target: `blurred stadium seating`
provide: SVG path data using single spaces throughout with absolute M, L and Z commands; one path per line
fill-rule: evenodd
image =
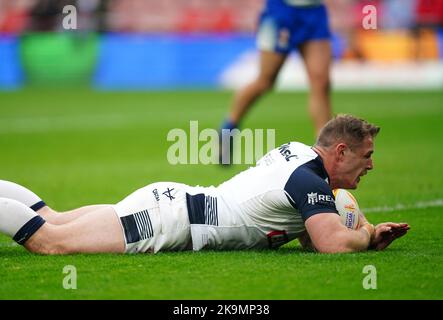
M 257 58 L 254 35 L 257 18 L 264 0 L 76 0 L 0 0 L 0 89 L 15 89 L 27 84 L 61 84 L 86 83 L 103 90 L 122 89 L 204 88 L 235 88 L 247 82 L 254 75 Z M 333 81 L 336 88 L 412 87 L 417 88 L 443 88 L 443 0 L 384 0 L 372 1 L 350 0 L 326 0 L 330 16 L 330 23 L 334 34 L 333 41 L 334 62 Z M 285 66 L 277 86 L 283 89 L 302 89 L 306 87 L 303 67 L 295 53 Z M 63 30 L 63 6 L 73 4 L 78 12 L 78 30 Z M 369 3 L 377 7 L 377 30 L 362 29 L 363 7 Z M 414 73 L 414 77 L 405 80 L 404 74 Z

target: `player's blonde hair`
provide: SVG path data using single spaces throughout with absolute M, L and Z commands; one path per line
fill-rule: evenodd
M 359 146 L 367 136 L 375 137 L 380 132 L 380 127 L 374 125 L 369 123 L 365 120 L 358 118 L 348 114 L 339 114 L 329 121 L 321 130 L 319 134 L 315 145 L 321 147 L 327 148 L 341 142 L 345 143 L 352 149 L 353 149 Z

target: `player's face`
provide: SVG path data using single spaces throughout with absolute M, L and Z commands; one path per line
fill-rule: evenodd
M 374 150 L 373 137 L 367 136 L 360 147 L 352 149 L 348 148 L 345 149 L 341 158 L 341 162 L 340 169 L 341 167 L 341 172 L 340 176 L 342 180 L 341 182 L 342 188 L 349 189 L 355 189 L 360 181 L 361 177 L 366 174 L 369 170 L 373 169 L 372 154 Z

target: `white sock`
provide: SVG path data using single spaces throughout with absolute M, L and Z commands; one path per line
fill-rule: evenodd
M 24 204 L 15 200 L 6 198 L 0 198 L 0 232 L 14 238 L 12 239 L 20 244 L 24 244 L 46 221 L 38 215 L 34 211 Z
M 22 186 L 15 183 L 3 180 L 0 180 L 0 197 L 4 198 L 13 199 L 18 201 L 24 204 L 29 207 L 35 211 L 39 210 L 46 205 L 44 201 L 34 193 L 28 189 Z

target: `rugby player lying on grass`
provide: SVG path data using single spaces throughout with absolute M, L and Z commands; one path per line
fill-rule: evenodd
M 315 145 L 311 147 L 297 142 L 291 142 L 271 151 L 258 161 L 256 166 L 242 172 L 217 187 L 192 187 L 181 183 L 167 182 L 153 183 L 136 191 L 115 205 L 95 205 L 83 207 L 69 212 L 59 213 L 47 206 L 39 197 L 29 190 L 12 182 L 0 181 L 0 232 L 10 236 L 17 242 L 32 252 L 44 254 L 157 252 L 163 250 L 196 250 L 207 249 L 222 250 L 276 248 L 298 237 L 303 246 L 324 253 L 356 252 L 373 248 L 379 250 L 386 248 L 391 242 L 407 233 L 409 226 L 404 223 L 382 223 L 374 227 L 361 215 L 358 229 L 352 230 L 343 225 L 336 209 L 332 188 L 355 189 L 363 175 L 373 168 L 371 156 L 374 150 L 374 139 L 380 128 L 349 115 L 340 115 L 328 122 L 321 131 Z M 312 194 L 318 195 L 313 202 Z

